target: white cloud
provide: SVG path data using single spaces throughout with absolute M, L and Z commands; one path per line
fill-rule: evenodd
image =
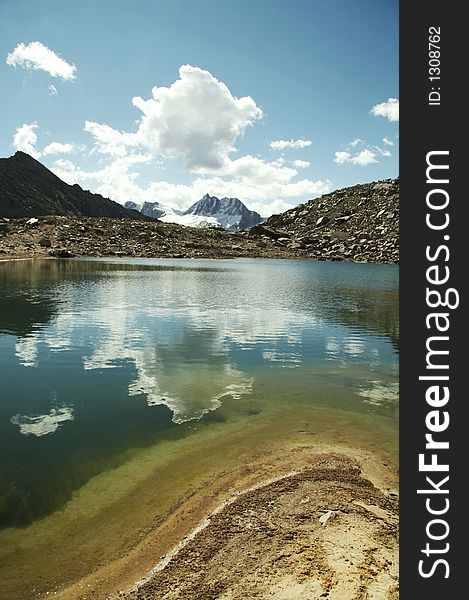
M 334 161 L 339 164 L 343 164 L 350 161 L 350 160 L 352 156 L 349 152 L 345 151 L 337 151 L 336 153 L 335 151 L 335 156 Z
M 363 143 L 363 140 L 359 138 L 357 138 L 350 142 L 349 146 L 354 147 L 358 146 L 358 145 Z
M 389 98 L 387 101 L 373 106 L 370 112 L 376 116 L 382 116 L 386 118 L 391 122 L 395 122 L 399 121 L 399 100 L 395 98 Z
M 376 157 L 374 152 L 367 148 L 363 150 L 358 154 L 352 157 L 350 160 L 353 164 L 364 166 L 378 162 L 375 157 Z
M 355 164 L 363 166 L 379 162 L 376 159 L 376 155 L 373 151 L 367 148 L 354 155 L 349 152 L 345 151 L 341 151 L 335 152 L 335 156 L 334 160 L 337 164 L 341 165 L 347 163 Z
M 229 153 L 233 152 L 235 140 L 244 133 L 245 129 L 263 116 L 263 112 L 250 97 L 235 98 L 224 83 L 218 80 L 209 72 L 190 65 L 182 65 L 179 70 L 179 79 L 167 87 L 153 87 L 151 99 L 145 100 L 140 97 L 134 97 L 131 102 L 143 113 L 136 134 L 117 131 L 106 125 L 87 121 L 84 129 L 93 135 L 97 143 L 98 151 L 118 156 L 125 156 L 128 147 L 140 146 L 155 156 L 174 157 L 183 156 L 186 161 L 186 168 L 195 172 L 216 172 L 223 168 Z
M 43 155 L 66 153 L 72 152 L 75 148 L 74 144 L 68 143 L 52 142 L 46 146 L 43 150 Z
M 374 146 L 374 150 L 375 148 L 381 156 L 385 157 L 389 157 L 391 156 L 391 152 L 387 149 L 384 149 L 378 146 Z
M 250 208 L 265 216 L 291 208 L 295 205 L 286 202 L 288 198 L 311 197 L 330 191 L 331 183 L 327 181 L 305 179 L 294 181 L 297 171 L 286 167 L 277 168 L 259 158 L 248 156 L 230 162 L 226 168 L 230 170 L 231 176 L 228 180 L 218 176 L 211 177 L 203 176 L 197 177 L 191 184 L 177 184 L 166 181 L 152 181 L 146 188 L 136 183 L 140 173 L 134 168 L 139 164 L 150 161 L 152 157 L 145 155 L 134 155 L 126 157 L 118 157 L 110 164 L 97 171 L 86 171 L 81 169 L 68 159 L 57 159 L 50 167 L 56 175 L 70 184 L 78 183 L 83 186 L 123 204 L 129 199 L 137 203 L 157 201 L 174 209 L 185 209 L 208 193 L 220 197 L 238 197 Z
M 280 167 L 284 166 L 286 161 L 284 157 L 282 156 L 279 157 L 274 160 L 269 162 L 271 165 L 276 167 Z
M 58 95 L 58 91 L 56 87 L 52 84 L 48 86 L 49 95 Z
M 76 78 L 76 66 L 67 62 L 50 49 L 37 40 L 27 45 L 23 43 L 19 43 L 13 51 L 8 54 L 6 62 L 9 65 L 15 67 L 19 66 L 29 70 L 42 70 L 48 73 L 53 77 L 57 77 L 66 80 L 72 80 Z
M 246 183 L 256 185 L 262 185 L 272 183 L 282 183 L 287 184 L 297 174 L 297 170 L 282 166 L 275 166 L 267 162 L 260 158 L 247 155 L 233 161 L 229 161 L 225 163 L 225 172 L 236 177 L 240 177 Z
M 307 168 L 310 166 L 310 162 L 309 161 L 301 160 L 295 160 L 294 162 L 293 160 L 293 165 L 297 168 Z
M 384 137 L 382 140 L 384 144 L 390 146 L 394 146 L 394 142 L 390 139 L 388 137 Z
M 290 140 L 276 140 L 269 143 L 270 148 L 274 150 L 294 149 L 303 148 L 307 147 L 312 145 L 312 140 L 304 139 L 292 139 Z
M 137 134 L 118 131 L 107 125 L 89 121 L 85 121 L 84 131 L 91 133 L 95 140 L 96 146 L 96 150 L 101 153 L 116 156 L 124 156 L 128 153 L 128 148 L 135 146 L 139 143 Z
M 18 414 L 12 417 L 10 420 L 12 424 L 19 426 L 21 435 L 33 435 L 40 437 L 57 431 L 64 421 L 74 420 L 73 409 L 65 406 L 60 408 L 54 408 L 47 414 L 34 416 L 22 415 Z
M 217 170 L 222 168 L 227 155 L 232 152 L 235 139 L 244 132 L 247 127 L 263 116 L 263 112 L 251 97 L 236 98 L 224 83 L 219 81 L 209 72 L 190 65 L 182 65 L 179 70 L 179 79 L 168 87 L 153 87 L 151 99 L 145 101 L 140 97 L 134 97 L 132 103 L 144 113 L 138 129 L 139 141 L 154 153 L 169 156 L 184 156 L 188 170 Z
M 247 128 L 264 115 L 251 97 L 235 98 L 226 85 L 208 72 L 185 64 L 179 71 L 179 79 L 167 87 L 153 87 L 151 99 L 133 98 L 133 104 L 143 112 L 134 132 L 117 130 L 106 124 L 86 120 L 84 129 L 94 137 L 94 146 L 91 151 L 106 155 L 107 165 L 94 171 L 84 171 L 70 161 L 61 159 L 54 162 L 52 168 L 57 175 L 69 183 L 78 183 L 123 204 L 130 199 L 137 203 L 158 201 L 174 209 L 184 209 L 207 193 L 218 196 L 238 197 L 250 207 L 255 203 L 260 213 L 266 216 L 272 213 L 271 202 L 277 202 L 276 207 L 290 198 L 309 198 L 330 191 L 329 181 L 297 180 L 298 169 L 309 167 L 309 161 L 287 162 L 282 156 L 271 162 L 249 154 L 232 160 L 230 155 L 234 150 L 234 142 Z M 199 175 L 189 184 L 177 184 L 167 181 L 152 181 L 144 187 L 137 182 L 139 175 L 137 163 L 159 160 L 167 160 L 175 157 L 186 158 L 186 168 Z M 291 147 L 304 147 L 312 144 L 311 140 L 279 141 L 271 143 Z
M 13 145 L 15 149 L 27 153 L 36 159 L 41 156 L 41 154 L 36 147 L 37 139 L 37 135 L 34 130 L 38 127 L 36 122 L 29 124 L 24 124 L 16 129 L 13 139 Z

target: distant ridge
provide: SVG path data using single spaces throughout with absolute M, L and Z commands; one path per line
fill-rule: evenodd
M 179 211 L 156 201 L 139 204 L 129 200 L 123 205 L 127 208 L 138 210 L 144 215 L 164 221 L 200 228 L 211 227 L 219 227 L 230 230 L 245 230 L 266 220 L 256 212 L 248 209 L 238 198 L 219 198 L 205 193 L 204 197 L 192 205 L 185 211 Z
M 14 218 L 43 216 L 48 215 L 77 216 L 121 218 L 139 220 L 149 219 L 137 211 L 127 209 L 115 202 L 98 194 L 83 190 L 78 184 L 70 185 L 64 182 L 38 161 L 26 153 L 19 151 L 12 157 L 0 159 L 0 217 Z

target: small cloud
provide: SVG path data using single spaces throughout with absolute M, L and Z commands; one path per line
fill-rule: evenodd
M 335 156 L 334 161 L 339 164 L 343 164 L 350 161 L 352 155 L 348 152 L 344 151 L 337 151 L 336 153 L 335 151 Z
M 73 151 L 76 147 L 72 144 L 68 143 L 52 142 L 46 146 L 43 150 L 43 155 L 69 153 Z
M 389 157 L 391 156 L 391 152 L 387 149 L 384 149 L 378 146 L 374 146 L 374 150 L 375 148 L 381 156 L 385 157 Z
M 41 70 L 46 72 L 53 77 L 59 78 L 63 80 L 72 80 L 76 78 L 76 66 L 67 62 L 53 51 L 38 41 L 34 41 L 29 44 L 19 43 L 13 51 L 7 55 L 6 63 L 11 66 L 24 68 L 28 70 Z
M 356 146 L 363 143 L 363 140 L 359 138 L 357 138 L 350 142 L 349 146 L 353 147 L 357 147 Z
M 284 157 L 282 155 L 275 160 L 270 163 L 272 166 L 276 167 L 280 167 L 284 166 L 285 162 L 286 162 Z
M 389 98 L 387 101 L 373 106 L 370 112 L 376 116 L 382 116 L 386 118 L 391 122 L 395 122 L 399 121 L 399 100 L 395 98 Z
M 390 139 L 388 137 L 384 137 L 382 140 L 384 144 L 390 146 L 394 146 L 394 142 Z
M 58 91 L 56 87 L 52 84 L 48 86 L 49 95 L 58 95 Z
M 271 149 L 276 150 L 293 149 L 304 148 L 312 145 L 312 140 L 296 139 L 296 140 L 293 139 L 289 140 L 282 140 L 270 141 L 269 145 Z
M 364 149 L 358 154 L 352 157 L 350 160 L 353 164 L 364 166 L 378 162 L 375 157 L 376 157 L 375 153 L 369 149 Z
M 310 162 L 309 161 L 301 160 L 295 160 L 294 162 L 293 160 L 293 165 L 297 168 L 307 168 L 310 166 Z
M 36 122 L 29 124 L 24 124 L 16 129 L 13 139 L 13 145 L 15 149 L 26 153 L 37 159 L 41 156 L 40 151 L 36 148 L 37 138 L 35 131 L 38 127 Z
M 353 155 L 349 152 L 345 151 L 341 151 L 335 152 L 335 156 L 334 160 L 337 164 L 341 165 L 347 163 L 355 164 L 363 166 L 379 162 L 376 159 L 376 154 L 370 149 L 366 148 L 357 154 Z

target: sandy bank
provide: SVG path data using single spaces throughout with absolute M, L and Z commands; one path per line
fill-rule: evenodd
M 125 598 L 129 600 L 244 600 L 248 599 L 307 600 L 326 598 L 333 600 L 372 599 L 392 599 L 398 597 L 398 504 L 395 467 L 382 462 L 382 458 L 362 450 L 342 448 L 340 452 L 312 452 L 310 448 L 298 447 L 288 456 L 270 456 L 269 468 L 238 473 L 238 490 L 222 502 L 213 503 L 228 481 L 217 481 L 189 499 L 166 522 L 155 528 L 142 545 L 124 559 L 109 565 L 55 596 L 62 599 Z M 289 461 L 298 469 L 295 473 L 277 475 Z M 168 546 L 175 533 L 183 531 L 187 531 L 175 544 Z M 257 479 L 261 473 L 278 479 L 261 482 Z M 251 488 L 241 492 L 240 482 L 251 484 Z M 187 529 L 188 521 L 197 527 L 191 535 Z M 152 559 L 154 565 L 145 572 L 142 567 Z M 134 583 L 125 585 L 133 573 Z M 323 523 L 330 510 L 332 515 Z M 194 517 L 204 516 L 195 523 Z

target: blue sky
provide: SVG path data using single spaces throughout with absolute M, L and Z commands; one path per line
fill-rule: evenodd
M 119 201 L 159 201 L 176 208 L 185 208 L 205 194 L 236 196 L 263 215 L 279 212 L 329 190 L 398 175 L 398 2 L 391 0 L 151 0 L 82 2 L 0 0 L 0 80 L 3 108 L 0 118 L 0 156 L 9 156 L 18 149 L 29 152 L 69 183 L 75 183 Z

